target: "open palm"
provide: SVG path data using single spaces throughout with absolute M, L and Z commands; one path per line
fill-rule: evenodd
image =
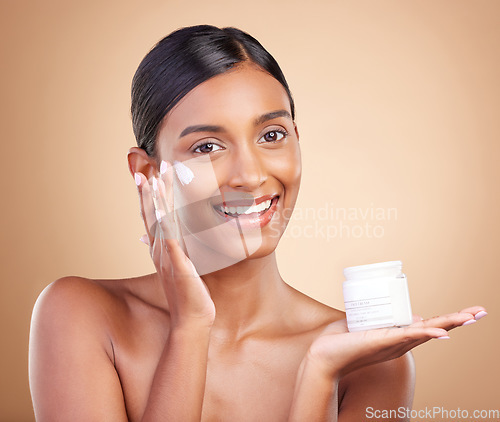
M 343 376 L 356 369 L 369 365 L 393 359 L 401 356 L 413 348 L 434 338 L 448 338 L 448 331 L 459 326 L 470 324 L 486 314 L 484 308 L 474 305 L 461 311 L 424 320 L 418 316 L 414 316 L 414 322 L 406 327 L 395 327 L 353 332 L 348 332 L 347 323 L 345 319 L 337 321 L 328 325 L 318 338 L 314 341 L 309 350 L 309 357 L 322 366 L 327 373 L 336 374 Z

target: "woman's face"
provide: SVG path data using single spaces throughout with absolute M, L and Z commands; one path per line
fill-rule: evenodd
M 189 256 L 196 265 L 196 257 L 192 257 L 196 243 L 232 259 L 236 262 L 247 257 L 258 257 L 267 255 L 275 249 L 289 219 L 297 198 L 301 175 L 301 159 L 296 126 L 292 119 L 289 99 L 285 90 L 278 81 L 255 65 L 246 63 L 212 78 L 194 88 L 175 106 L 162 122 L 157 140 L 160 159 L 173 163 L 177 175 L 174 179 L 175 208 L 183 229 Z

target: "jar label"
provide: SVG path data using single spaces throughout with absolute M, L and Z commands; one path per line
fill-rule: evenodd
M 393 325 L 393 310 L 391 300 L 391 296 L 386 296 L 345 302 L 347 321 L 350 329 L 355 328 L 366 328 L 379 325 L 388 326 Z

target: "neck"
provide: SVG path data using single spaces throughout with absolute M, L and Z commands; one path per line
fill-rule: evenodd
M 232 339 L 238 339 L 269 324 L 269 321 L 278 317 L 283 313 L 289 292 L 288 286 L 282 280 L 277 267 L 275 251 L 265 257 L 243 260 L 229 267 L 202 276 L 202 280 L 206 283 L 216 307 L 216 317 L 212 332 L 217 336 Z

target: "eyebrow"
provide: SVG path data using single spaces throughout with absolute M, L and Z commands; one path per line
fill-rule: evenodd
M 225 132 L 225 130 L 222 126 L 214 125 L 193 125 L 185 128 L 180 134 L 179 139 L 192 133 L 199 132 L 217 132 L 215 133 Z M 257 126 L 267 121 L 280 117 L 284 117 L 293 120 L 289 112 L 285 110 L 278 110 L 267 113 L 260 116 L 254 120 L 254 126 Z

